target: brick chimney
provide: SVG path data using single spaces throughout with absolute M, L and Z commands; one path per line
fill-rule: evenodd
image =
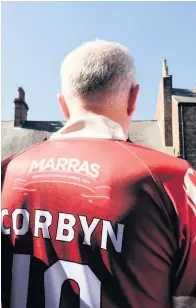
M 28 106 L 25 101 L 25 92 L 22 87 L 19 87 L 18 90 L 18 94 L 17 99 L 16 97 L 14 101 L 15 105 L 15 109 L 14 126 L 17 127 L 21 127 L 27 119 L 27 114 L 29 109 Z
M 164 146 L 173 146 L 172 127 L 172 75 L 168 75 L 168 68 L 166 59 L 165 58 L 162 62 L 162 77 L 160 82 L 157 109 L 157 113 L 156 117 L 158 121 L 160 126 L 161 134 Z

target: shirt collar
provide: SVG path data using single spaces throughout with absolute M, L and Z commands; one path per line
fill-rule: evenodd
M 126 134 L 124 133 L 122 128 L 119 124 L 104 116 L 98 115 L 87 115 L 83 117 L 82 117 L 75 121 L 71 120 L 68 121 L 65 126 L 51 136 L 51 139 L 72 138 L 96 138 L 109 139 L 122 140 L 126 141 L 128 137 L 128 133 Z

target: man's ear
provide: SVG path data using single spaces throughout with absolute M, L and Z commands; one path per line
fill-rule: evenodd
M 57 98 L 59 103 L 60 103 L 61 108 L 64 115 L 66 119 L 69 119 L 70 117 L 69 109 L 68 108 L 64 98 L 63 94 L 58 94 Z
M 129 98 L 128 104 L 128 108 L 127 111 L 129 116 L 132 116 L 133 112 L 134 113 L 136 106 L 136 102 L 139 90 L 139 84 L 135 85 L 135 86 L 131 88 Z

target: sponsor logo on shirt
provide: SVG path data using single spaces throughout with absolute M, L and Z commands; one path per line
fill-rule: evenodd
M 189 168 L 186 173 L 184 179 L 184 183 L 183 187 L 187 195 L 187 203 L 192 210 L 195 216 L 196 216 L 196 172 L 191 168 Z M 194 242 L 196 242 L 196 234 L 193 241 Z
M 46 159 L 44 158 L 38 161 L 32 161 L 31 165 L 29 169 L 29 173 L 40 172 L 50 172 L 48 171 L 55 172 L 64 172 L 62 171 L 69 172 L 73 172 L 77 174 L 86 175 L 90 176 L 94 178 L 98 178 L 99 176 L 99 171 L 100 167 L 98 164 L 94 163 L 90 163 L 87 160 L 81 161 L 79 159 L 73 158 L 52 158 Z
M 192 209 L 195 215 L 196 215 L 196 178 L 195 171 L 193 169 L 189 168 L 186 173 L 184 179 L 184 186 L 183 186 L 186 193 L 189 199 L 188 198 L 188 203 L 189 205 Z

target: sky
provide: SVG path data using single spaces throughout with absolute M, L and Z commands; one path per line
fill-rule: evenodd
M 162 59 L 167 57 L 169 72 L 173 77 L 173 87 L 182 88 L 193 88 L 196 84 L 196 2 L 2 2 L 2 53 L 1 57 L 2 67 L 2 120 L 14 120 L 14 105 L 13 101 L 17 94 L 17 87 L 22 86 L 26 93 L 26 101 L 29 106 L 28 120 L 59 121 L 64 119 L 57 101 L 57 95 L 60 91 L 60 64 L 64 57 L 77 46 L 86 41 L 97 39 L 103 39 L 118 42 L 127 46 L 135 59 L 137 75 L 137 80 L 140 85 L 140 91 L 136 110 L 133 120 L 155 120 L 156 108 L 161 71 Z

